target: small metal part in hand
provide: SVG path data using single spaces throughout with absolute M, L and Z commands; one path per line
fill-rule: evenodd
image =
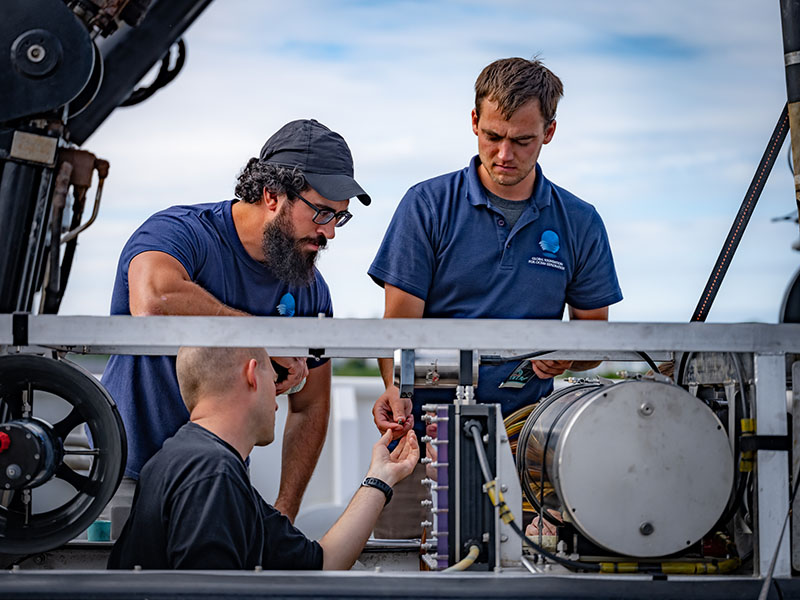
M 406 420 L 402 417 L 398 417 L 396 421 L 398 425 L 404 425 Z

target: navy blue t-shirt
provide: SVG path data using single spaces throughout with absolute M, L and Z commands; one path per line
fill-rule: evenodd
M 117 270 L 111 302 L 111 315 L 130 315 L 128 269 L 131 260 L 140 253 L 148 251 L 161 251 L 180 261 L 191 279 L 229 307 L 260 316 L 316 316 L 321 313 L 331 318 L 333 311 L 329 289 L 319 271 L 315 270 L 315 279 L 309 287 L 290 286 L 277 279 L 265 265 L 253 259 L 244 248 L 235 229 L 231 210 L 234 200 L 215 203 L 171 207 L 152 216 L 131 236 L 122 251 Z M 139 356 L 115 355 L 110 358 L 101 381 L 117 404 L 126 428 L 128 443 L 128 457 L 125 475 L 136 479 L 145 462 L 190 418 L 181 398 L 177 381 L 174 356 Z M 308 359 L 309 369 L 321 366 L 327 360 Z
M 534 189 L 529 206 L 511 229 L 501 210 L 493 205 L 478 177 L 479 158 L 475 156 L 467 168 L 420 183 L 412 187 L 400 202 L 368 274 L 380 285 L 388 283 L 425 301 L 424 318 L 562 319 L 566 304 L 581 310 L 601 308 L 620 301 L 622 297 L 605 228 L 594 207 L 547 180 L 537 163 Z M 501 404 L 506 415 L 552 391 L 552 380 L 534 379 L 521 389 L 498 388 L 518 363 L 513 362 L 498 366 L 481 366 L 476 398 L 480 402 Z M 419 423 L 419 407 L 426 402 L 452 402 L 454 390 L 416 390 L 415 395 L 415 421 Z M 553 340 L 553 349 L 558 349 L 558 340 Z
M 109 557 L 108 569 L 131 569 L 138 565 L 145 569 L 254 569 L 257 565 L 267 569 L 322 569 L 323 551 L 319 544 L 306 538 L 285 516 L 264 501 L 250 483 L 244 462 L 235 449 L 215 434 L 192 422 L 184 425 L 142 469 L 129 518 Z

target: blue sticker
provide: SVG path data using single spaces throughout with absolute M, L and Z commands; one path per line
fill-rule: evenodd
M 557 233 L 551 230 L 545 230 L 542 234 L 539 244 L 545 254 L 554 257 L 560 247 L 559 237 Z
M 296 304 L 294 296 L 290 293 L 287 293 L 282 296 L 279 303 L 276 308 L 280 316 L 288 316 L 290 317 L 295 315 L 296 308 Z

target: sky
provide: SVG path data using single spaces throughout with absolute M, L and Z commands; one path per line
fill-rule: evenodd
M 313 117 L 345 136 L 353 152 L 356 178 L 374 199 L 370 207 L 351 201 L 354 219 L 338 232 L 318 264 L 330 285 L 336 317 L 381 317 L 384 294 L 365 274 L 404 191 L 417 182 L 465 167 L 478 148 L 470 123 L 475 78 L 486 64 L 507 56 L 538 57 L 563 80 L 565 95 L 558 108 L 556 135 L 538 159 L 547 178 L 594 205 L 606 224 L 625 300 L 610 308 L 613 321 L 682 322 L 691 316 L 786 99 L 778 0 L 755 2 L 748 0 L 689 0 L 437 1 L 295 0 L 291 3 L 226 0 L 212 3 L 186 33 L 187 64 L 175 81 L 143 104 L 115 111 L 83 147 L 112 163 L 97 223 L 82 236 L 60 314 L 108 315 L 117 258 L 128 236 L 151 214 L 168 206 L 231 199 L 238 171 L 274 131 L 290 120 Z M 708 318 L 709 322 L 776 322 L 786 286 L 800 264 L 800 254 L 790 248 L 799 235 L 796 223 L 770 221 L 794 210 L 794 189 L 784 147 Z

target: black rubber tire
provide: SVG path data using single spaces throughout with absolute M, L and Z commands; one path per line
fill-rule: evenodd
M 60 546 L 77 536 L 93 523 L 116 491 L 123 474 L 127 451 L 126 435 L 122 421 L 113 400 L 97 379 L 77 365 L 65 360 L 58 360 L 37 355 L 21 354 L 0 356 L 0 408 L 4 404 L 11 410 L 10 419 L 22 417 L 22 408 L 18 404 L 18 390 L 32 388 L 33 392 L 41 391 L 53 394 L 68 402 L 73 408 L 69 416 L 58 423 L 52 425 L 67 432 L 82 424 L 88 428 L 94 447 L 100 451 L 93 461 L 87 477 L 73 479 L 79 482 L 74 496 L 59 507 L 42 513 L 30 513 L 27 525 L 18 513 L 0 505 L 0 554 L 27 554 L 46 551 Z M 61 467 L 75 473 L 62 462 Z

